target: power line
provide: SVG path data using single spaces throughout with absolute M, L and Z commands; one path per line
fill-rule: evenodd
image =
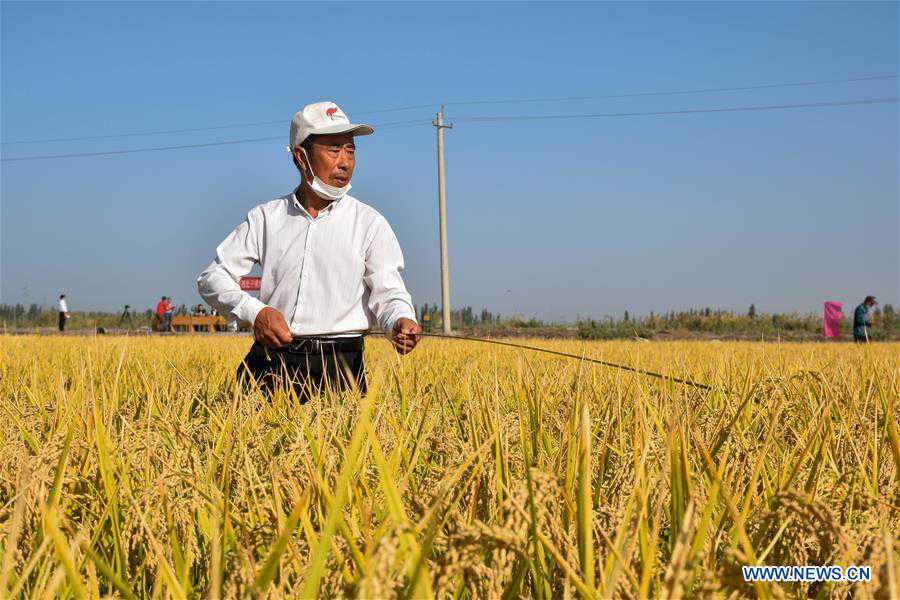
M 783 110 L 809 108 L 835 107 L 889 103 L 896 103 L 900 98 L 895 97 L 844 101 L 754 106 L 713 108 L 707 109 L 692 109 L 668 111 L 628 112 L 579 114 L 533 115 L 499 116 L 486 116 L 464 117 L 454 118 L 455 122 L 479 122 L 560 119 L 611 118 L 619 117 L 684 115 L 710 113 L 719 113 L 753 111 Z
M 614 94 L 544 98 L 518 99 L 483 100 L 451 102 L 444 102 L 447 106 L 526 103 L 575 101 L 597 99 L 609 99 L 654 96 L 683 95 L 756 90 L 792 87 L 802 87 L 844 83 L 897 79 L 900 75 L 892 74 L 829 80 L 822 80 L 773 83 L 734 87 L 728 87 L 638 92 Z
M 878 75 L 838 79 L 772 83 L 744 86 L 636 92 L 613 94 L 544 98 L 520 98 L 447 102 L 443 104 L 453 106 L 577 101 L 584 100 L 699 94 L 784 88 L 816 86 L 834 84 L 897 79 L 900 75 Z M 4 145 L 14 145 L 114 139 L 140 136 L 163 135 L 189 133 L 244 127 L 250 127 L 283 124 L 285 119 L 191 128 L 156 130 L 89 136 L 8 141 L 0 142 Z M 436 108 L 439 103 L 435 103 L 404 106 L 353 113 L 357 115 L 366 115 Z
M 9 158 L 1 158 L 2 162 L 10 162 L 70 158 L 110 156 L 137 153 L 189 149 L 250 143 L 283 139 L 283 135 L 266 137 L 193 144 L 131 149 L 96 152 L 30 156 Z
M 387 109 L 381 109 L 373 111 L 354 112 L 355 115 L 365 115 L 412 110 L 431 109 L 438 105 L 435 101 L 434 103 L 391 108 Z
M 175 134 L 217 130 L 230 128 L 247 127 L 278 124 L 284 122 L 284 120 L 277 121 L 268 121 L 253 123 L 239 123 L 226 125 L 194 128 L 160 130 L 89 136 L 58 138 L 53 138 L 37 140 L 23 140 L 3 142 L 3 145 L 13 145 L 81 141 L 91 141 L 142 136 Z
M 491 122 L 532 120 L 610 118 L 645 116 L 670 116 L 700 114 L 800 109 L 896 103 L 900 98 L 896 97 L 810 103 L 693 109 L 665 111 L 540 115 L 493 116 L 457 117 L 456 122 Z M 283 139 L 283 136 L 264 137 L 205 143 L 96 152 L 2 158 L 2 162 L 11 162 L 66 158 L 110 156 L 135 153 L 187 149 L 231 145 Z M 401 127 L 429 123 L 430 121 L 413 120 L 385 124 L 378 127 L 382 128 Z
M 31 140 L 22 140 L 2 142 L 3 145 L 12 145 L 80 141 L 91 141 L 141 136 L 177 134 L 217 130 L 233 128 L 285 124 L 285 119 L 245 123 L 236 123 L 223 125 L 193 128 L 158 130 L 101 135 Z M 367 115 L 428 108 L 434 108 L 434 104 L 416 105 L 360 112 L 354 113 L 358 115 Z
M 0 159 L 3 162 L 10 162 L 72 158 L 111 156 L 138 153 L 179 150 L 231 145 L 279 140 L 284 140 L 284 135 L 263 137 L 203 143 L 130 149 L 97 152 L 75 153 L 51 155 L 44 155 L 4 158 Z M 376 126 L 380 129 L 394 129 L 413 124 L 425 124 L 431 121 L 415 120 L 390 123 Z

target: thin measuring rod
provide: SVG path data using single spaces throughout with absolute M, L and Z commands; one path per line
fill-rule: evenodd
M 494 339 L 432 333 L 419 333 L 418 336 L 470 341 L 474 341 L 534 351 L 581 360 L 595 364 L 669 381 L 713 392 L 716 388 L 709 385 L 681 378 L 620 364 L 539 347 L 502 341 Z M 367 332 L 362 335 L 374 335 L 381 334 L 381 332 Z M 720 389 L 727 392 L 724 388 Z

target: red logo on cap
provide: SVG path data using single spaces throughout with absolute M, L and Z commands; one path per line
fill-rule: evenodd
M 338 112 L 338 108 L 334 107 L 333 108 L 329 108 L 326 110 L 326 114 L 329 118 L 333 119 L 336 112 Z

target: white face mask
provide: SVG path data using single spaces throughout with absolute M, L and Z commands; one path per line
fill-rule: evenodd
M 342 187 L 337 187 L 327 184 L 315 175 L 311 167 L 311 163 L 305 149 L 301 148 L 301 151 L 306 159 L 307 166 L 313 175 L 313 179 L 311 183 L 311 187 L 316 194 L 321 198 L 334 201 L 338 200 L 348 193 L 352 186 L 350 183 Z

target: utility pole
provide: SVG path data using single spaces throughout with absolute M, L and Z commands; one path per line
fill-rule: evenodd
M 444 138 L 443 133 L 444 128 L 452 128 L 452 124 L 445 124 L 443 120 L 443 104 L 432 124 L 436 127 L 437 131 L 439 202 L 440 250 L 441 268 L 442 306 L 443 333 L 447 334 L 451 333 L 451 314 L 449 280 L 449 274 L 446 227 L 445 182 L 445 174 L 443 142 Z

